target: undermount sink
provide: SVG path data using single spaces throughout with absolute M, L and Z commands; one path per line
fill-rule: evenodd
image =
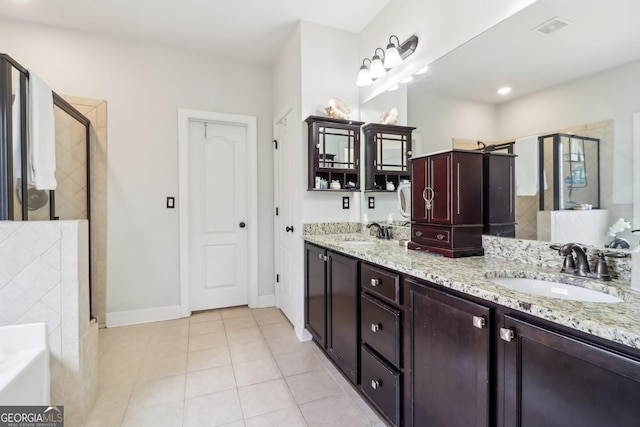
M 615 303 L 624 302 L 624 300 L 616 296 L 603 292 L 591 289 L 564 283 L 546 280 L 527 278 L 501 277 L 497 278 L 488 278 L 491 282 L 510 289 L 525 293 L 547 297 L 568 300 L 587 302 L 594 302 Z

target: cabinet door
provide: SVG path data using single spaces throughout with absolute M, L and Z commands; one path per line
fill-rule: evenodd
M 406 287 L 408 308 L 407 323 L 404 328 L 405 340 L 409 340 L 409 356 L 410 380 L 408 402 L 407 425 L 418 427 L 490 426 L 489 395 L 489 382 L 490 308 L 422 286 L 409 280 Z
M 452 162 L 452 153 L 449 152 L 436 155 L 430 157 L 428 164 L 428 178 L 429 186 L 433 191 L 433 200 L 431 209 L 428 212 L 429 222 L 431 223 L 448 225 L 452 223 L 452 202 L 454 196 L 452 185 L 452 172 L 451 168 Z
M 327 326 L 326 315 L 326 263 L 325 259 L 326 255 L 326 251 L 319 247 L 309 244 L 305 244 L 305 327 L 322 347 L 326 349 L 326 330 Z
M 425 222 L 428 220 L 425 200 L 423 197 L 423 192 L 428 185 L 427 178 L 427 168 L 428 158 L 419 158 L 411 160 L 411 183 L 412 187 L 411 214 L 411 220 L 415 222 Z
M 505 329 L 513 332 L 514 336 L 510 342 L 502 341 L 504 356 L 504 418 L 499 425 L 508 426 L 535 427 L 541 426 L 550 427 L 601 427 L 605 426 L 628 427 L 640 425 L 640 406 L 637 401 L 640 394 L 640 362 L 610 351 L 542 328 L 505 315 Z
M 358 301 L 359 297 L 358 274 L 358 261 L 351 258 L 328 251 L 328 291 L 329 299 L 328 303 L 329 311 L 328 319 L 329 325 L 327 347 L 329 354 L 347 377 L 355 384 L 357 383 L 357 366 L 359 342 L 358 329 Z

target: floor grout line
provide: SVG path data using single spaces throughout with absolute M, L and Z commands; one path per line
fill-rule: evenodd
M 340 382 L 335 376 L 340 374 L 325 354 L 313 343 L 306 343 L 300 346 L 291 340 L 294 346 L 284 352 L 279 351 L 275 354 L 274 342 L 279 342 L 283 345 L 288 345 L 290 335 L 296 336 L 293 327 L 279 311 L 272 314 L 266 311 L 264 316 L 252 310 L 248 314 L 227 312 L 227 322 L 225 322 L 225 312 L 221 311 L 218 319 L 214 314 L 211 319 L 193 320 L 199 313 L 186 320 L 180 319 L 173 321 L 158 322 L 148 327 L 138 327 L 130 330 L 122 329 L 110 336 L 106 345 L 98 351 L 105 352 L 99 361 L 103 376 L 111 369 L 116 369 L 122 364 L 126 366 L 126 356 L 119 353 L 126 352 L 127 344 L 121 343 L 140 343 L 132 354 L 133 366 L 128 366 L 135 377 L 131 385 L 126 385 L 126 380 L 118 379 L 98 392 L 118 390 L 118 386 L 125 384 L 122 395 L 124 402 L 119 425 L 126 426 L 127 419 L 134 420 L 140 415 L 134 413 L 141 409 L 149 409 L 152 413 L 167 405 L 162 397 L 154 397 L 148 401 L 149 396 L 145 396 L 143 386 L 150 382 L 181 375 L 183 391 L 180 414 L 173 413 L 182 418 L 182 425 L 186 427 L 187 404 L 189 400 L 196 397 L 201 398 L 219 393 L 228 393 L 231 389 L 187 397 L 187 385 L 190 374 L 223 367 L 230 366 L 234 385 L 235 397 L 239 403 L 241 422 L 246 425 L 247 420 L 262 417 L 286 410 L 293 414 L 294 407 L 298 417 L 307 425 L 312 422 L 302 409 L 303 405 L 341 396 L 348 396 L 349 410 L 358 415 L 364 425 L 372 426 L 385 424 L 372 422 L 370 414 L 364 413 L 366 402 L 353 400 L 360 397 L 355 391 L 355 397 L 348 394 L 355 389 L 345 380 Z M 240 389 L 265 383 L 271 381 L 283 382 L 292 406 L 273 410 L 247 418 L 240 394 Z M 317 371 L 326 374 L 337 386 L 341 394 L 324 396 L 307 402 L 299 403 L 287 378 L 311 373 Z M 238 386 L 238 365 L 250 363 L 251 361 L 269 358 L 275 366 L 274 374 L 279 374 L 278 378 Z M 216 350 L 225 348 L 229 358 L 229 363 L 189 371 L 189 356 L 200 351 Z M 190 351 L 192 339 L 204 335 L 224 332 L 224 347 L 220 346 Z M 236 354 L 236 359 L 232 355 L 231 346 L 251 345 L 258 342 L 262 342 L 266 350 L 259 358 L 246 360 Z M 193 325 L 215 321 L 222 321 L 222 331 L 209 332 L 192 336 Z M 292 374 L 287 376 L 279 363 L 281 359 L 287 360 L 288 355 L 300 355 L 300 361 L 294 356 L 290 360 L 300 364 L 301 373 L 291 368 Z M 173 372 L 172 363 L 179 363 L 183 352 L 186 359 L 184 367 L 168 375 L 164 372 Z M 236 327 L 244 321 L 232 321 L 242 317 L 251 317 L 254 325 Z M 157 363 L 157 369 L 164 370 L 156 376 L 150 371 L 149 363 Z M 180 350 L 162 349 L 163 344 L 180 346 Z M 243 337 L 241 330 L 255 328 L 256 333 L 252 332 Z M 232 345 L 229 335 L 240 332 L 239 336 Z M 133 408 L 132 403 L 135 396 L 139 401 L 139 407 Z M 313 362 L 303 360 L 306 354 Z M 186 345 L 182 351 L 182 340 L 186 340 Z M 199 326 L 199 330 L 205 330 L 208 326 Z M 265 331 L 269 331 L 269 337 L 265 336 Z

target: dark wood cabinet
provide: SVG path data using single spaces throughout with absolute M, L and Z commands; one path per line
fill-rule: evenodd
M 305 326 L 315 340 L 326 352 L 347 377 L 356 385 L 358 378 L 359 332 L 359 262 L 354 259 L 317 246 L 306 242 L 305 247 Z
M 608 426 L 623 427 L 640 425 L 640 352 L 480 299 L 307 243 L 305 247 L 306 253 L 305 317 L 306 327 L 328 356 L 386 421 L 395 426 L 418 427 L 482 426 L 513 427 L 595 427 Z
M 410 179 L 409 159 L 412 153 L 412 132 L 414 127 L 391 125 L 375 123 L 369 123 L 362 127 L 364 137 L 365 181 L 364 188 L 368 191 L 396 191 L 387 189 L 387 182 L 393 183 L 393 187 L 397 188 L 400 182 Z
M 309 244 L 305 244 L 305 326 L 315 340 L 321 347 L 326 348 L 327 325 L 327 300 L 326 263 L 327 257 L 326 250 L 317 246 Z
M 356 385 L 358 380 L 358 360 L 359 343 L 358 317 L 359 311 L 358 260 L 329 251 L 327 251 L 328 261 L 328 331 L 327 352 L 348 378 Z
M 376 409 L 394 426 L 402 425 L 401 414 L 402 410 L 401 399 L 401 387 L 403 375 L 402 368 L 402 319 L 400 289 L 400 275 L 396 272 L 377 267 L 366 263 L 361 263 L 361 299 L 360 332 L 362 345 L 361 354 L 361 391 L 369 400 Z
M 411 162 L 412 191 L 411 236 L 410 249 L 424 249 L 440 253 L 449 257 L 455 257 L 485 254 L 482 247 L 483 209 L 483 174 L 482 153 L 473 151 L 451 150 L 445 152 L 414 158 Z
M 498 365 L 501 384 L 499 398 L 500 406 L 498 426 L 547 427 L 601 427 L 605 426 L 628 427 L 640 425 L 640 362 L 605 348 L 567 336 L 507 315 L 504 319 L 504 326 L 500 331 L 502 355 L 502 363 Z
M 405 402 L 406 425 L 418 427 L 425 426 L 443 427 L 458 426 L 491 426 L 490 397 L 490 346 L 492 319 L 490 308 L 425 286 L 413 280 L 405 280 L 406 317 L 404 328 L 404 338 L 408 343 L 409 352 L 405 356 L 405 367 L 411 374 L 407 384 Z
M 516 154 L 492 152 L 483 154 L 483 175 L 484 197 L 483 211 L 484 221 L 483 233 L 486 234 L 507 237 L 515 237 L 515 177 L 514 172 Z
M 308 190 L 328 190 L 357 191 L 360 187 L 360 127 L 364 122 L 336 119 L 319 116 L 309 116 L 305 121 L 308 127 Z M 339 185 L 337 189 L 331 188 L 332 183 Z

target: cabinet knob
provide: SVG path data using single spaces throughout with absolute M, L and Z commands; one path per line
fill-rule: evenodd
M 382 384 L 380 380 L 372 380 L 371 382 L 371 386 L 374 390 L 377 389 L 382 386 Z
M 502 328 L 500 328 L 500 338 L 506 342 L 510 342 L 514 339 L 515 335 L 514 331 L 510 329 Z
M 485 326 L 486 322 L 484 318 L 477 316 L 473 316 L 473 326 L 479 329 L 481 329 Z
M 319 259 L 323 260 L 324 258 L 324 256 L 321 252 L 319 255 Z
M 424 234 L 420 231 L 416 231 L 415 234 L 417 237 L 420 237 Z
M 443 240 L 445 237 L 445 235 L 443 234 L 437 234 L 436 236 L 438 240 Z
M 372 287 L 375 287 L 380 285 L 380 279 L 374 278 L 370 281 Z
M 380 331 L 381 329 L 381 324 L 376 323 L 372 323 L 371 325 L 371 329 L 373 333 Z

